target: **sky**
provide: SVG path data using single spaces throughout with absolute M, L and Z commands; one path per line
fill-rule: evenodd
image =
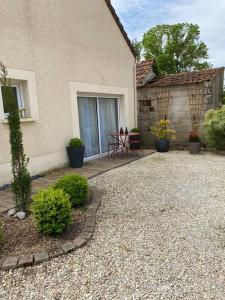
M 159 24 L 173 24 L 181 22 L 191 22 L 200 26 L 201 35 L 200 37 L 202 41 L 204 41 L 209 49 L 209 60 L 213 65 L 215 67 L 225 66 L 225 0 L 111 0 L 112 3 L 128 35 L 131 40 L 136 39 L 141 40 L 143 33 L 147 31 L 149 28 Z

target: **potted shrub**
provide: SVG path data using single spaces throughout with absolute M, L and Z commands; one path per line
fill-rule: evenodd
M 130 149 L 133 150 L 139 150 L 140 148 L 140 144 L 141 144 L 140 142 L 141 136 L 139 135 L 135 135 L 133 136 L 129 136 L 129 141 Z M 140 133 L 140 129 L 138 128 L 133 128 L 131 131 L 131 132 L 136 133 Z M 134 141 L 138 141 L 139 143 L 138 143 Z M 132 142 L 133 140 L 133 144 Z
M 189 135 L 189 150 L 191 154 L 198 154 L 200 153 L 201 145 L 201 141 L 196 131 L 192 131 Z
M 67 152 L 69 160 L 69 166 L 73 168 L 79 168 L 83 166 L 83 162 L 84 156 L 85 146 L 84 146 L 82 141 L 78 138 L 72 138 L 70 141 L 69 146 L 67 146 Z
M 175 133 L 177 132 L 167 127 L 170 125 L 170 121 L 169 120 L 165 120 L 161 119 L 163 120 L 158 121 L 155 126 L 150 129 L 153 134 L 157 137 L 157 139 L 155 143 L 156 150 L 159 152 L 166 152 L 169 150 L 170 146 L 170 139 L 173 139 L 173 141 L 176 137 Z

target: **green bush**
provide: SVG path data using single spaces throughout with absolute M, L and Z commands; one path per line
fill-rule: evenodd
M 217 150 L 224 149 L 225 149 L 225 107 L 224 105 L 221 109 L 211 110 L 208 111 L 205 116 L 205 120 L 204 124 L 205 130 L 205 138 L 208 145 L 217 149 Z
M 72 138 L 70 141 L 69 146 L 74 147 L 78 147 L 83 146 L 83 143 L 81 139 L 77 138 Z
M 86 202 L 88 190 L 88 183 L 86 178 L 78 174 L 68 174 L 59 179 L 57 183 L 55 184 L 55 188 L 58 188 L 64 190 L 69 196 L 72 206 L 82 205 Z
M 135 132 L 138 133 L 142 131 L 138 128 L 134 128 L 130 131 L 133 132 Z
M 58 234 L 62 233 L 65 228 L 71 223 L 71 204 L 69 200 L 69 196 L 62 190 L 49 187 L 48 189 L 44 189 L 39 192 L 34 197 L 32 207 L 31 209 L 34 215 L 34 218 L 38 231 L 49 235 Z
M 2 246 L 3 246 L 5 238 L 4 235 L 3 230 L 3 226 L 1 222 L 0 223 L 0 250 Z

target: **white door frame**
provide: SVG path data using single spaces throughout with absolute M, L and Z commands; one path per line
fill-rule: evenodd
M 70 92 L 71 112 L 71 137 L 80 137 L 79 118 L 77 101 L 74 100 L 79 96 L 86 94 L 93 96 L 95 95 L 104 96 L 119 97 L 120 99 L 119 103 L 120 113 L 120 126 L 124 127 L 126 126 L 130 127 L 134 127 L 135 122 L 134 115 L 131 115 L 130 107 L 131 107 L 133 102 L 130 98 L 129 93 L 129 89 L 126 87 L 111 85 L 95 84 L 91 83 L 81 82 L 69 81 L 70 88 Z

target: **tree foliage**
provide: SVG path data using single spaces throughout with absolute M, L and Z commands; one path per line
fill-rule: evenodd
M 207 62 L 208 57 L 208 49 L 205 43 L 200 40 L 200 30 L 198 25 L 187 23 L 179 23 L 172 25 L 158 25 L 152 28 L 144 34 L 142 43 L 145 59 L 150 59 L 155 58 L 161 73 L 166 73 L 170 74 L 196 70 L 207 68 L 211 66 L 209 62 Z
M 142 45 L 141 42 L 138 42 L 137 39 L 134 39 L 132 42 L 133 47 L 135 51 L 135 53 L 137 60 L 140 60 L 141 58 L 142 49 Z
M 23 137 L 21 129 L 20 118 L 20 111 L 18 110 L 16 97 L 11 87 L 11 81 L 8 77 L 8 73 L 5 66 L 0 62 L 0 82 L 3 86 L 4 96 L 8 111 L 9 111 L 8 118 L 9 133 L 10 135 L 11 156 L 12 172 L 13 176 L 12 189 L 14 194 L 15 202 L 16 207 L 20 210 L 27 211 L 28 209 L 31 191 L 31 180 L 30 175 L 27 169 L 28 161 L 24 152 L 23 141 Z

